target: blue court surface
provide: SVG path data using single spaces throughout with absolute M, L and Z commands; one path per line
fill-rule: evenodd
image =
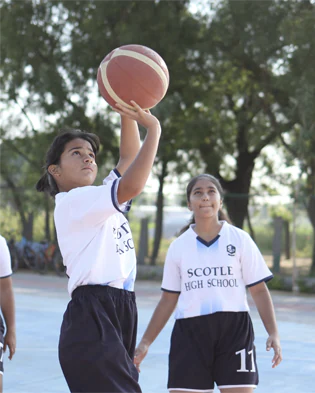
M 57 350 L 59 331 L 63 313 L 69 300 L 68 294 L 66 289 L 67 279 L 53 276 L 42 276 L 25 272 L 13 275 L 16 304 L 17 324 L 17 350 L 15 356 L 11 362 L 4 354 L 4 393 L 65 393 L 69 391 L 63 377 L 58 361 Z M 251 313 L 256 334 L 256 344 L 258 363 L 260 374 L 260 384 L 255 392 L 260 393 L 315 393 L 315 296 L 297 295 L 281 292 L 272 292 L 281 337 L 283 354 L 283 362 L 275 369 L 271 368 L 272 353 L 265 352 L 266 332 L 250 299 Z M 143 363 L 140 376 L 140 383 L 144 393 L 166 393 L 168 352 L 170 336 L 174 321 L 172 317 L 167 325 L 150 349 L 149 353 Z M 139 317 L 139 325 L 138 334 L 140 338 L 145 329 L 160 296 L 160 287 L 158 282 L 138 281 L 136 285 L 136 289 Z

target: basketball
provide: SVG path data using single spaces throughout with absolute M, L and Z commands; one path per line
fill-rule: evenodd
M 114 107 L 116 103 L 124 104 L 131 108 L 130 101 L 133 100 L 143 109 L 148 109 L 152 108 L 158 104 L 166 94 L 169 84 L 169 74 L 167 66 L 165 62 L 160 55 L 150 48 L 140 45 L 126 45 L 115 49 L 108 54 L 103 60 L 98 68 L 97 77 L 97 81 L 100 93 L 109 105 Z

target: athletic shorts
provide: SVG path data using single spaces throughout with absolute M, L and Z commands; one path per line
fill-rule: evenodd
M 4 326 L 3 321 L 1 315 L 0 316 L 0 374 L 3 374 L 4 369 L 3 366 L 3 354 L 4 336 Z
M 218 312 L 213 314 L 176 320 L 172 334 L 169 361 L 169 369 L 168 390 L 178 390 L 207 392 L 213 392 L 215 382 L 219 389 L 225 388 L 248 387 L 256 388 L 258 381 L 258 374 L 254 342 L 254 333 L 250 315 L 246 312 Z
M 87 285 L 76 288 L 72 295 L 72 299 L 69 303 L 62 322 L 59 344 L 59 359 L 62 370 L 71 392 L 94 393 L 142 393 L 138 381 L 138 372 L 133 363 L 137 330 L 137 311 L 134 292 L 101 285 Z

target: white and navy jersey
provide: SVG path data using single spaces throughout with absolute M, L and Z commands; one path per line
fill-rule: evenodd
M 131 202 L 119 205 L 117 199 L 117 192 L 120 175 L 117 170 L 112 170 L 101 186 L 91 186 L 79 187 L 66 192 L 56 194 L 56 205 L 54 215 L 58 241 L 69 278 L 68 289 L 70 295 L 77 286 L 101 284 L 127 290 L 133 292 L 136 273 L 136 258 L 132 236 L 128 221 L 123 213 L 129 211 Z
M 11 263 L 11 259 L 9 249 L 6 242 L 5 238 L 0 235 L 0 278 L 4 278 L 8 277 L 12 275 Z
M 162 284 L 162 290 L 179 293 L 178 305 L 175 314 L 176 319 L 186 318 L 226 311 L 230 312 L 249 311 L 246 293 L 246 288 L 257 284 L 263 281 L 267 281 L 273 277 L 258 248 L 249 235 L 244 231 L 223 221 L 221 230 L 217 237 L 208 243 L 199 237 L 194 231 L 194 224 L 185 232 L 170 244 L 165 263 Z

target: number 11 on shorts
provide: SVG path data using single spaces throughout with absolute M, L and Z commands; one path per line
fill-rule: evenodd
M 245 348 L 235 353 L 236 355 L 240 355 L 241 365 L 240 369 L 237 370 L 237 372 L 256 372 L 255 364 L 254 359 L 254 354 L 253 350 L 248 351 L 248 355 L 250 355 L 251 363 L 252 368 L 250 370 L 246 368 L 246 350 Z

